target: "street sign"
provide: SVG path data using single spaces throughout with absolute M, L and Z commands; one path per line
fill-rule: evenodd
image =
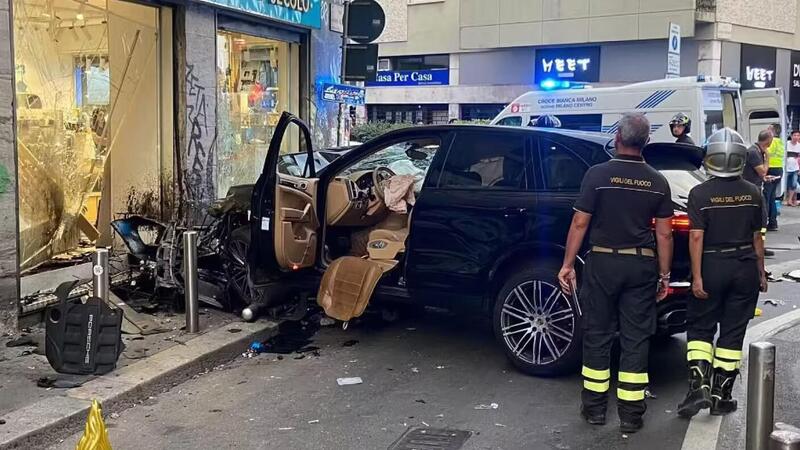
M 681 60 L 680 56 L 681 50 L 681 29 L 680 25 L 671 22 L 669 25 L 668 49 L 667 58 L 667 70 L 666 77 L 671 78 L 680 77 Z
M 330 102 L 347 104 L 350 105 L 365 105 L 365 89 L 354 86 L 329 83 L 324 83 L 322 89 L 322 100 Z

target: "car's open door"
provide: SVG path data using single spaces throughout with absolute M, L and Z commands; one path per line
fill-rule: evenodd
M 313 150 L 309 129 L 300 119 L 284 111 L 277 125 L 270 143 L 263 169 L 254 188 L 251 204 L 251 243 L 248 253 L 248 263 L 251 280 L 257 285 L 265 284 L 280 271 L 292 271 L 314 266 L 316 260 L 319 225 L 316 207 L 317 181 L 314 164 Z M 304 174 L 308 177 L 296 177 L 276 172 L 282 147 L 289 151 L 305 151 L 308 155 Z M 296 144 L 298 149 L 287 148 Z
M 786 108 L 782 88 L 769 88 L 765 89 L 746 90 L 741 92 L 742 104 L 742 118 L 743 126 L 738 130 L 746 140 L 744 141 L 751 143 L 755 141 L 759 132 L 765 129 L 772 123 L 779 123 L 784 128 L 786 124 L 785 112 Z

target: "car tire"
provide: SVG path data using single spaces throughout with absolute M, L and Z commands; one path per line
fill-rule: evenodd
M 263 299 L 263 292 L 252 287 L 249 282 L 247 274 L 247 253 L 250 243 L 250 230 L 249 226 L 242 226 L 233 231 L 226 246 L 226 255 L 224 265 L 227 279 L 226 293 L 228 302 L 226 310 L 234 310 L 247 307 L 254 303 L 260 303 Z
M 498 292 L 494 306 L 493 321 L 495 336 L 513 365 L 526 374 L 538 376 L 555 376 L 574 372 L 578 368 L 581 358 L 582 336 L 580 309 L 572 297 L 561 292 L 557 278 L 558 266 L 553 263 L 524 266 L 508 277 Z

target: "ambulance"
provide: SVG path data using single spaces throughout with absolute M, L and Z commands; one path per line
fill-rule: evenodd
M 759 132 L 772 123 L 780 123 L 786 131 L 785 102 L 781 88 L 770 88 L 741 91 L 738 83 L 731 78 L 700 76 L 655 80 L 614 87 L 595 88 L 563 81 L 547 80 L 540 85 L 541 90 L 525 93 L 506 106 L 491 123 L 495 125 L 526 126 L 541 115 L 550 114 L 559 118 L 563 128 L 614 134 L 617 130 L 621 114 L 628 112 L 641 112 L 646 114 L 651 124 L 651 142 L 674 142 L 675 138 L 670 134 L 669 122 L 676 113 L 682 112 L 692 119 L 691 136 L 698 145 L 702 145 L 710 134 L 723 127 L 730 127 L 740 132 L 747 142 L 753 142 Z

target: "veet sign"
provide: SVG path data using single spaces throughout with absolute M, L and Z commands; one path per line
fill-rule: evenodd
M 548 48 L 536 50 L 535 61 L 535 82 L 540 84 L 546 80 L 565 80 L 581 82 L 599 82 L 600 54 L 600 47 L 596 46 L 586 47 Z
M 403 71 L 378 71 L 375 81 L 368 81 L 365 85 L 373 87 L 402 86 L 418 86 L 449 85 L 449 69 L 433 69 L 431 70 Z
M 266 17 L 297 25 L 313 28 L 320 28 L 321 24 L 322 4 L 322 0 L 201 0 L 201 1 L 233 9 L 244 12 Z
M 741 61 L 740 82 L 742 90 L 766 88 L 771 88 L 776 86 L 776 49 L 767 47 L 743 44 L 741 45 Z

